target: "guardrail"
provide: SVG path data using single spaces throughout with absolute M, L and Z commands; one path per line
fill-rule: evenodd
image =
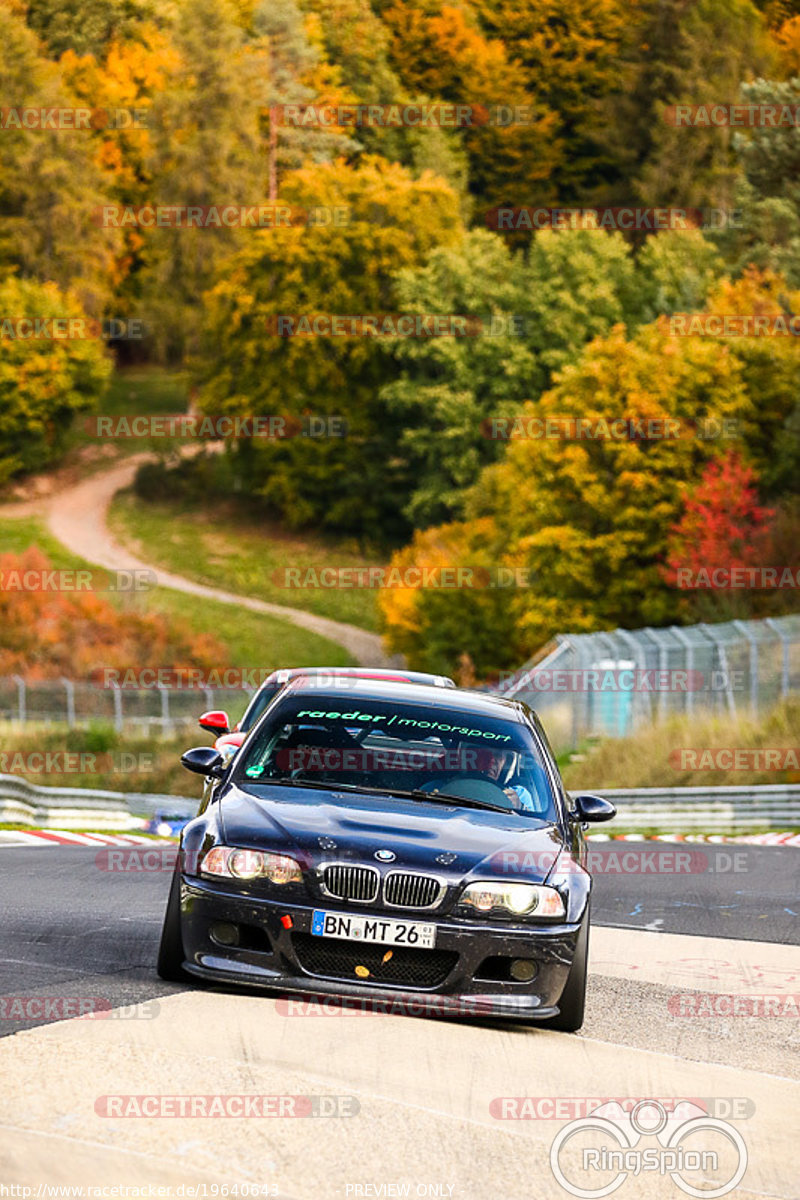
M 174 811 L 195 815 L 199 801 L 183 798 L 177 800 L 167 795 L 114 792 L 96 789 L 45 787 L 32 784 L 16 776 L 0 775 L 0 823 L 18 824 L 41 828 L 112 830 L 122 830 L 140 827 L 142 816 L 150 816 L 158 807 L 168 807 Z
M 584 789 L 606 797 L 618 806 L 618 818 L 606 828 L 613 832 L 650 830 L 674 834 L 800 829 L 800 785 L 762 785 L 754 786 L 623 789 Z M 159 794 L 125 793 L 88 789 L 39 787 L 14 776 L 0 775 L 0 823 L 15 823 L 45 828 L 115 830 L 138 827 L 143 816 L 152 816 L 156 809 L 165 807 L 192 817 L 200 800 Z M 583 789 L 573 788 L 574 795 Z M 598 833 L 607 827 L 597 826 Z
M 612 832 L 654 830 L 664 833 L 722 832 L 743 833 L 755 830 L 777 830 L 800 829 L 800 785 L 756 785 L 746 786 L 619 789 L 585 789 L 608 799 L 618 806 L 618 818 L 607 827 Z M 573 788 L 573 794 L 578 794 L 581 789 Z M 597 826 L 598 832 L 606 827 Z

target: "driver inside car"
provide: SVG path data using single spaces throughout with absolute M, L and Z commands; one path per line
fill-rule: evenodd
M 501 789 L 509 802 L 510 808 L 516 811 L 538 811 L 533 794 L 528 784 L 533 781 L 523 780 L 519 770 L 520 762 L 520 755 L 513 751 L 498 751 L 485 748 L 464 748 L 464 758 L 468 764 L 463 771 L 463 779 L 479 777 L 488 780 Z M 439 790 L 438 781 L 434 778 L 425 782 L 419 790 L 433 792 Z

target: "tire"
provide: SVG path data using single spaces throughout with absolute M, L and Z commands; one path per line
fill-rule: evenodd
M 157 962 L 157 973 L 161 979 L 170 982 L 190 982 L 190 977 L 183 968 L 184 956 L 181 928 L 180 897 L 180 878 L 179 859 L 172 881 L 167 904 Z
M 558 1004 L 559 1014 L 539 1023 L 542 1027 L 563 1032 L 577 1032 L 582 1026 L 584 1018 L 586 989 L 590 914 L 588 905 L 578 936 L 575 953 L 565 986 Z

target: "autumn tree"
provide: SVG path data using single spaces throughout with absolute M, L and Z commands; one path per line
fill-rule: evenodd
M 456 242 L 462 235 L 457 198 L 441 179 L 427 175 L 417 180 L 399 166 L 374 158 L 363 160 L 355 170 L 342 163 L 297 171 L 287 177 L 280 199 L 303 210 L 322 213 L 327 223 L 253 232 L 251 242 L 208 298 L 207 352 L 197 363 L 203 409 L 213 413 L 342 415 L 347 421 L 347 438 L 298 439 L 262 444 L 244 443 L 233 452 L 245 486 L 279 512 L 292 525 L 353 532 L 381 542 L 404 535 L 408 528 L 400 513 L 408 484 L 398 455 L 399 423 L 379 397 L 387 375 L 386 352 L 374 337 L 278 336 L 268 320 L 282 314 L 372 314 L 398 311 L 393 277 L 399 269 L 420 265 L 435 246 Z
M 144 668 L 162 669 L 166 665 L 181 672 L 190 669 L 212 670 L 225 660 L 225 647 L 218 639 L 207 634 L 199 635 L 179 622 L 168 622 L 162 615 L 114 607 L 100 587 L 83 590 L 25 588 L 25 573 L 46 574 L 54 565 L 38 547 L 32 546 L 20 554 L 0 553 L 0 572 L 5 582 L 0 594 L 0 675 L 23 673 L 27 679 L 67 678 L 88 680 L 105 669 L 138 671 Z M 95 579 L 102 584 L 102 572 L 96 572 Z
M 267 195 L 271 201 L 277 200 L 279 166 L 284 169 L 301 167 L 307 160 L 327 161 L 354 148 L 356 144 L 341 131 L 318 130 L 313 127 L 295 127 L 281 120 L 279 114 L 286 105 L 302 106 L 306 104 L 349 99 L 348 93 L 337 87 L 338 73 L 322 66 L 320 39 L 313 40 L 306 25 L 315 19 L 304 15 L 295 0 L 267 0 L 256 8 L 253 17 L 254 37 L 261 39 L 260 50 L 266 56 L 265 68 L 268 84 L 268 111 L 264 115 L 267 127 Z M 333 91 L 332 95 L 319 94 L 319 88 Z
M 468 500 L 461 561 L 469 563 L 475 551 L 469 536 L 470 527 L 480 528 L 479 547 L 525 582 L 507 593 L 506 605 L 513 619 L 515 645 L 528 656 L 557 632 L 662 623 L 676 616 L 676 598 L 661 575 L 668 531 L 679 515 L 685 487 L 701 475 L 704 464 L 720 452 L 720 440 L 697 433 L 754 413 L 738 361 L 714 340 L 671 337 L 663 319 L 627 338 L 621 326 L 589 344 L 576 364 L 565 367 L 537 404 L 523 406 L 518 436 L 513 436 L 504 460 L 483 470 Z M 450 645 L 451 663 L 473 647 L 462 638 Z M 504 631 L 493 649 L 498 667 L 505 661 L 507 636 Z M 556 423 L 548 436 L 527 422 L 549 418 Z M 424 644 L 406 630 L 402 640 L 422 654 Z M 587 422 L 580 438 L 563 422 L 570 419 Z M 616 419 L 625 423 L 617 434 L 604 432 L 604 424 Z M 665 436 L 665 421 L 677 422 L 682 436 Z M 458 603 L 479 604 L 467 591 Z M 656 436 L 642 436 L 643 422 Z M 446 526 L 430 536 L 448 537 Z M 393 626 L 389 625 L 389 645 L 394 646 Z
M 392 557 L 391 568 L 404 572 L 410 568 L 422 568 L 434 585 L 383 589 L 378 598 L 382 622 L 394 651 L 404 654 L 416 669 L 455 675 L 466 654 L 481 678 L 493 670 L 515 666 L 524 655 L 524 642 L 515 626 L 513 609 L 509 603 L 511 586 L 494 586 L 516 578 L 510 569 L 504 576 L 497 571 L 503 562 L 497 546 L 497 530 L 492 519 L 484 518 L 468 523 L 455 523 L 416 532 L 411 543 Z M 443 569 L 461 567 L 464 587 L 435 586 L 449 578 Z
M 43 41 L 52 57 L 57 58 L 68 50 L 81 54 L 102 55 L 110 42 L 116 39 L 124 39 L 136 31 L 139 23 L 154 17 L 159 13 L 174 11 L 174 4 L 162 5 L 153 0 L 26 0 L 27 23 Z
M 91 326 L 75 295 L 63 292 L 53 283 L 41 284 L 11 276 L 0 282 L 0 313 L 3 317 L 0 339 L 0 485 L 20 472 L 37 470 L 55 461 L 65 449 L 67 435 L 75 415 L 93 409 L 105 391 L 112 364 L 105 351 L 95 322 Z M 84 336 L 76 338 L 24 336 L 25 327 L 17 322 L 28 320 L 31 332 L 39 319 L 52 334 L 52 319 L 76 319 Z
M 499 235 L 485 231 L 472 231 L 462 244 L 436 249 L 423 267 L 401 273 L 396 287 L 403 306 L 412 311 L 483 314 L 494 321 L 496 336 L 407 341 L 390 348 L 396 369 L 382 393 L 390 410 L 402 418 L 401 450 L 407 456 L 414 487 L 405 511 L 416 528 L 463 516 L 465 497 L 482 468 L 503 454 L 502 424 L 493 424 L 493 418 L 512 419 L 525 400 L 535 401 L 550 384 L 555 373 L 578 358 L 584 345 L 622 321 L 631 330 L 665 312 L 699 308 L 723 268 L 718 252 L 696 231 L 668 233 L 650 238 L 637 257 L 621 234 L 593 230 L 540 231 L 525 252 L 512 253 Z
M 182 8 L 172 37 L 179 62 L 152 103 L 151 203 L 169 206 L 251 205 L 265 202 L 268 168 L 259 121 L 269 99 L 266 53 L 249 49 L 246 35 L 229 0 L 199 0 Z M 142 230 L 140 286 L 143 306 L 162 355 L 175 360 L 194 348 L 200 317 L 199 302 L 203 292 L 218 280 L 224 261 L 242 245 L 249 231 L 223 227 L 157 228 Z
M 737 200 L 742 215 L 736 227 L 721 243 L 727 255 L 734 260 L 734 270 L 738 273 L 750 265 L 783 274 L 791 287 L 800 288 L 800 135 L 795 125 L 771 128 L 762 127 L 736 133 L 736 145 L 744 176 Z M 800 78 L 785 82 L 760 80 L 742 88 L 743 101 L 749 104 L 797 107 L 800 102 Z
M 700 0 L 688 5 L 679 0 L 642 0 L 623 43 L 618 68 L 624 86 L 604 101 L 605 140 L 610 160 L 606 198 L 624 204 L 636 199 L 647 205 L 676 205 L 730 209 L 734 206 L 739 168 L 734 150 L 735 129 L 704 126 L 677 126 L 671 114 L 674 105 L 736 104 L 742 101 L 741 85 L 769 72 L 773 52 L 763 19 L 750 0 Z
M 557 116 L 533 93 L 524 72 L 512 59 L 503 38 L 488 36 L 471 5 L 442 5 L 425 0 L 405 0 L 381 8 L 381 18 L 390 32 L 390 61 L 404 88 L 414 98 L 433 98 L 469 106 L 475 110 L 474 124 L 465 127 L 461 136 L 470 164 L 470 189 L 481 212 L 500 203 L 531 203 L 555 197 L 551 176 L 563 153 L 556 130 Z M 497 116 L 497 108 L 520 109 L 520 119 Z
M 772 522 L 776 511 L 759 505 L 756 474 L 734 449 L 723 456 L 708 463 L 698 484 L 687 491 L 680 518 L 670 530 L 664 575 L 669 585 L 680 590 L 684 616 L 690 621 L 721 620 L 755 616 L 759 611 L 761 598 L 747 589 L 711 589 L 685 586 L 703 580 L 713 582 L 713 574 L 718 568 L 728 572 L 741 568 L 779 566 L 770 560 Z
M 619 59 L 626 28 L 638 18 L 640 0 L 625 5 L 618 0 L 602 0 L 590 5 L 576 5 L 568 0 L 519 0 L 511 6 L 498 6 L 489 0 L 477 0 L 476 6 L 486 35 L 501 40 L 509 60 L 521 73 L 524 90 L 543 111 L 553 114 L 549 137 L 562 148 L 550 180 L 552 198 L 569 203 L 584 202 L 588 194 L 605 175 L 604 127 L 601 116 L 602 101 L 621 90 Z
M 101 173 L 94 160 L 92 139 L 83 131 L 64 131 L 25 127 L 20 123 L 5 126 L 0 145 L 0 270 L 17 269 L 23 276 L 52 281 L 75 292 L 82 306 L 93 315 L 100 315 L 108 305 L 114 280 L 114 262 L 120 242 L 118 231 L 102 228 L 93 218 L 94 210 L 107 199 Z M 75 107 L 75 99 L 63 85 L 58 67 L 40 56 L 36 37 L 20 17 L 4 5 L 0 9 L 0 93 L 8 110 Z

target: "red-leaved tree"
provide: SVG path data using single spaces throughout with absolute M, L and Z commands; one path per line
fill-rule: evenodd
M 758 501 L 757 480 L 753 469 L 744 462 L 736 451 L 729 451 L 725 456 L 709 461 L 697 486 L 687 494 L 681 519 L 671 528 L 667 551 L 666 580 L 674 586 L 686 588 L 686 614 L 695 619 L 759 615 L 761 607 L 757 593 L 750 587 L 724 588 L 697 586 L 697 580 L 713 580 L 715 571 L 721 568 L 727 573 L 737 568 L 782 566 L 771 561 L 774 510 L 761 506 Z

